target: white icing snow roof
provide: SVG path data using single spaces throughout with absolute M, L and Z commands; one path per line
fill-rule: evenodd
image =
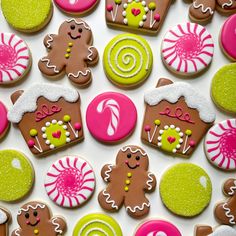
M 190 108 L 197 109 L 199 113 L 200 119 L 207 123 L 209 123 L 214 122 L 215 118 L 215 113 L 211 107 L 208 101 L 191 86 L 189 84 L 182 82 L 177 82 L 172 84 L 156 88 L 151 90 L 146 93 L 145 94 L 145 102 L 151 106 L 155 106 L 156 105 L 163 100 L 165 100 L 171 103 L 176 103 L 179 99 L 180 97 L 184 97 L 186 103 Z
M 48 84 L 34 84 L 21 95 L 13 106 L 9 111 L 8 114 L 8 120 L 14 123 L 19 123 L 23 117 L 24 114 L 28 112 L 34 112 L 37 108 L 37 101 L 39 97 L 43 97 L 52 102 L 57 102 L 60 98 L 64 98 L 67 102 L 76 102 L 79 98 L 79 94 L 76 89 L 64 87 L 56 85 Z

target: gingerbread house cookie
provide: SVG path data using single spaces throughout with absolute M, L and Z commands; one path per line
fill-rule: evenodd
M 143 123 L 142 133 L 141 137 L 143 141 L 161 150 L 169 153 L 176 154 L 186 157 L 190 156 L 193 152 L 195 148 L 209 128 L 212 126 L 215 119 L 215 114 L 204 97 L 202 96 L 188 84 L 182 82 L 174 83 L 170 80 L 166 79 L 160 79 L 156 88 L 150 91 L 145 94 L 145 101 L 147 105 Z
M 106 21 L 109 27 L 110 26 L 134 31 L 138 31 L 145 32 L 151 34 L 156 34 L 161 27 L 164 21 L 169 8 L 173 0 L 157 1 L 159 0 L 106 0 Z
M 36 155 L 42 155 L 73 143 L 77 143 L 83 139 L 82 122 L 80 108 L 80 96 L 76 89 L 61 87 L 61 86 L 46 84 L 35 84 L 26 91 L 17 91 L 11 95 L 11 99 L 14 105 L 8 112 L 8 117 L 11 122 L 17 124 L 24 138 L 32 153 Z

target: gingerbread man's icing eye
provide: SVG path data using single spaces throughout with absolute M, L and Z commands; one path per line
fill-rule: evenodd
M 127 158 L 131 158 L 132 155 L 129 153 L 128 155 L 127 153 Z
M 27 219 L 30 217 L 29 213 L 26 213 L 25 216 L 26 220 Z
M 136 160 L 139 161 L 140 160 L 140 156 L 136 156 Z
M 73 30 L 75 29 L 75 25 L 71 25 L 70 27 L 72 31 Z
M 38 214 L 37 211 L 34 211 L 33 215 L 34 215 L 36 218 Z
M 79 30 L 79 33 L 81 33 L 83 32 L 82 28 L 79 28 L 78 32 Z

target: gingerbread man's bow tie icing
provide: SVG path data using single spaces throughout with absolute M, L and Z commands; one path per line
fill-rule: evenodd
M 190 7 L 189 11 L 189 15 L 191 19 L 192 20 L 201 23 L 205 23 L 211 19 L 214 14 L 214 13 L 216 10 L 220 13 L 224 15 L 228 15 L 236 13 L 236 0 L 193 0 L 193 2 Z

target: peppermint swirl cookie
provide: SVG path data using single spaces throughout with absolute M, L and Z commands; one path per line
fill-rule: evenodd
M 111 82 L 118 86 L 125 87 L 133 87 L 138 85 L 144 82 L 149 76 L 152 70 L 153 61 L 153 57 L 151 49 L 147 41 L 143 38 L 139 36 L 132 34 L 121 34 L 112 39 L 106 47 L 104 52 L 103 61 L 104 69 L 107 76 Z
M 197 24 L 188 22 L 186 23 L 180 24 L 170 29 L 166 34 L 163 40 L 161 49 L 163 62 L 168 69 L 174 73 L 179 75 L 190 76 L 198 74 L 204 71 L 211 63 L 213 58 L 214 52 L 214 45 L 212 37 L 205 27 Z

